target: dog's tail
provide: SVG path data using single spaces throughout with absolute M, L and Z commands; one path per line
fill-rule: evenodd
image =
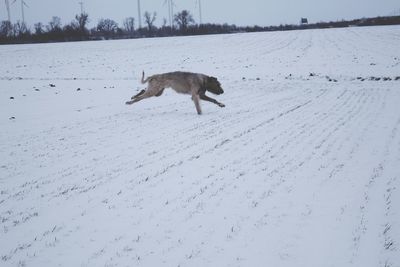
M 142 75 L 141 82 L 143 84 L 147 83 L 150 79 L 152 77 L 149 77 L 145 79 L 144 78 L 145 74 L 144 71 L 142 71 Z

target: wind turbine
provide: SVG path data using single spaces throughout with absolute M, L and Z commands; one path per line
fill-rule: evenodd
M 175 4 L 173 0 L 168 0 L 169 2 L 170 8 L 169 8 L 171 20 L 171 28 L 173 28 L 174 24 L 174 8 Z
M 198 4 L 199 10 L 199 22 L 201 23 L 199 23 L 201 26 L 202 22 L 202 13 L 201 0 L 196 0 L 196 4 Z
M 81 10 L 81 14 L 85 13 L 84 12 L 83 3 L 84 5 L 83 1 L 80 1 L 79 3 Z
M 22 17 L 22 21 L 25 25 L 25 18 L 24 11 L 24 7 L 28 7 L 29 9 L 29 7 L 24 0 L 21 0 L 21 11 Z M 15 0 L 11 3 L 13 4 L 18 0 Z
M 8 21 L 11 22 L 10 7 L 9 0 L 5 0 L 6 10 L 7 8 Z
M 170 27 L 172 28 L 173 24 L 173 4 L 174 6 L 173 0 L 165 0 L 164 5 L 167 4 L 168 4 L 168 14 Z

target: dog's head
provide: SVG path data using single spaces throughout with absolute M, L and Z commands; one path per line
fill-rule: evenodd
M 224 92 L 219 81 L 214 77 L 208 77 L 205 84 L 206 90 L 214 94 L 219 95 L 223 93 L 225 93 Z

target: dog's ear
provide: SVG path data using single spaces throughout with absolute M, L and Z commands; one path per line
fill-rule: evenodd
M 220 84 L 217 78 L 212 76 L 211 76 L 209 77 L 208 78 L 208 83 L 215 84 Z

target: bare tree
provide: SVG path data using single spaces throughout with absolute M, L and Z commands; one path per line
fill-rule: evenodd
M 35 34 L 38 35 L 43 34 L 44 32 L 44 26 L 41 22 L 37 22 L 39 23 L 34 24 Z
M 181 31 L 185 31 L 190 24 L 194 24 L 195 22 L 192 15 L 191 15 L 189 11 L 185 10 L 182 11 L 178 13 L 174 16 L 174 20 L 178 25 Z
M 2 21 L 0 25 L 0 37 L 10 37 L 12 34 L 12 25 L 10 21 Z
M 89 22 L 89 17 L 87 13 L 83 13 L 79 15 L 76 15 L 75 17 L 77 24 L 77 28 L 81 33 L 87 32 L 86 26 Z
M 114 20 L 108 19 L 100 19 L 97 26 L 97 31 L 98 31 L 105 35 L 106 39 L 107 38 L 117 33 L 118 29 L 118 22 L 117 24 Z
M 125 19 L 123 23 L 125 31 L 131 34 L 134 32 L 135 20 L 133 17 L 129 17 Z
M 13 27 L 14 36 L 21 37 L 23 37 L 25 35 L 30 34 L 30 32 L 25 23 L 24 22 L 16 21 L 18 22 L 14 24 Z
M 155 11 L 152 16 L 150 13 L 146 11 L 144 15 L 145 21 L 145 22 L 148 26 L 148 30 L 151 31 L 155 27 L 153 26 L 156 19 L 156 17 L 157 13 Z
M 54 15 L 49 23 L 50 24 L 45 27 L 47 27 L 47 31 L 52 32 L 60 31 L 62 30 L 61 27 L 61 21 L 60 17 L 55 16 Z

